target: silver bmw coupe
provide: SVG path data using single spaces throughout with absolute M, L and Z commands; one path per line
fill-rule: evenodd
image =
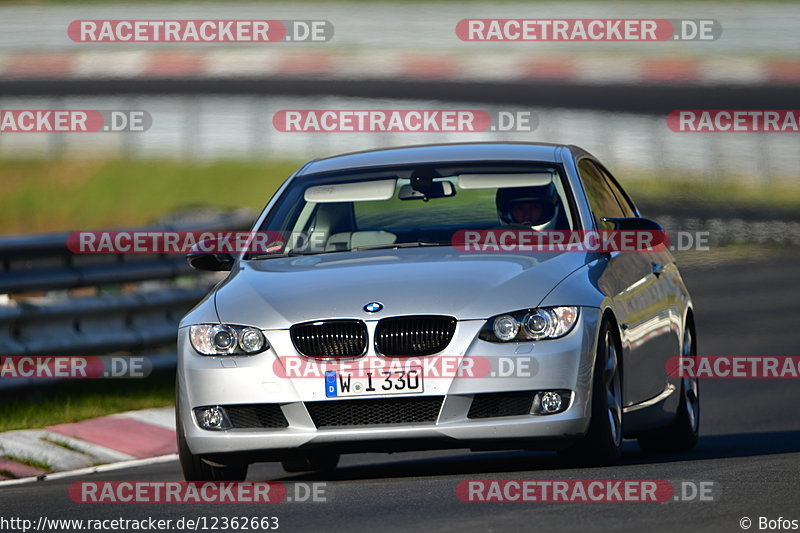
M 390 148 L 312 160 L 287 179 L 264 208 L 252 231 L 262 245 L 231 253 L 195 250 L 187 259 L 197 269 L 231 272 L 182 320 L 178 334 L 177 423 L 180 458 L 186 480 L 242 480 L 250 463 L 279 460 L 287 471 L 335 469 L 341 453 L 410 451 L 451 448 L 553 450 L 572 463 L 611 464 L 619 458 L 623 438 L 635 438 L 644 450 L 686 451 L 696 445 L 699 423 L 699 389 L 696 379 L 673 377 L 667 361 L 696 355 L 696 337 L 691 299 L 666 244 L 620 248 L 612 238 L 603 246 L 586 246 L 592 233 L 657 232 L 662 228 L 642 216 L 618 182 L 594 156 L 574 146 L 520 143 L 469 143 Z

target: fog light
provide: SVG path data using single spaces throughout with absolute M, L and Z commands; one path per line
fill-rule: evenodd
M 567 409 L 571 395 L 570 391 L 541 391 L 535 395 L 532 411 L 533 414 L 546 415 L 558 413 Z
M 195 415 L 201 428 L 208 430 L 224 430 L 232 427 L 223 408 L 216 406 L 212 407 L 200 408 L 195 409 Z
M 551 392 L 545 392 L 542 396 L 540 401 L 541 407 L 543 412 L 548 413 L 553 413 L 559 411 L 561 407 L 562 403 L 561 397 L 557 393 Z

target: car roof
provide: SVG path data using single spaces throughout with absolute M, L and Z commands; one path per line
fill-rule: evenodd
M 494 161 L 515 161 L 557 163 L 562 161 L 558 154 L 560 149 L 567 149 L 575 156 L 584 151 L 576 146 L 542 143 L 506 142 L 475 142 L 408 146 L 378 149 L 344 154 L 313 160 L 306 165 L 298 176 L 354 169 L 432 163 L 487 162 Z

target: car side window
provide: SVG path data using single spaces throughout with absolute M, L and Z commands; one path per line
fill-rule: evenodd
M 613 192 L 599 169 L 589 159 L 583 159 L 578 166 L 580 177 L 583 184 L 594 219 L 597 227 L 604 230 L 608 230 L 613 229 L 613 224 L 601 222 L 600 218 L 607 217 L 624 217 L 625 215 Z
M 603 175 L 605 180 L 612 191 L 622 209 L 625 217 L 637 217 L 636 210 L 629 198 L 607 169 L 606 169 L 601 165 L 595 165 Z

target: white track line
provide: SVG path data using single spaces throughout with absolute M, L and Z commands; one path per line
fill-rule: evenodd
M 54 480 L 99 473 L 149 465 L 170 462 L 178 459 L 178 454 L 170 454 L 150 458 L 138 459 L 113 463 L 78 469 L 70 471 L 60 472 L 31 477 L 0 481 L 0 487 L 31 483 L 39 481 L 43 481 Z

